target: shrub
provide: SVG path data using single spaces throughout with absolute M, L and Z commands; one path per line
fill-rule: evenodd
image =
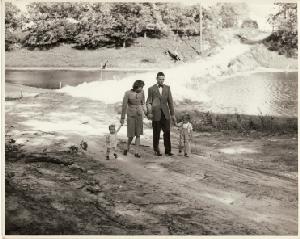
M 64 29 L 59 20 L 48 21 L 44 20 L 40 20 L 37 25 L 36 23 L 30 28 L 29 33 L 24 40 L 24 44 L 26 47 L 33 48 L 37 47 L 41 49 L 48 49 L 54 46 L 60 45 L 59 44 L 60 40 L 62 37 L 64 30 Z

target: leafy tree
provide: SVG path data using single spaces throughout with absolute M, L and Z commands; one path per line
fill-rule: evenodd
M 21 28 L 21 15 L 20 10 L 16 6 L 9 2 L 6 2 L 5 5 L 5 50 L 9 50 L 13 49 L 14 45 L 20 41 L 16 31 Z
M 222 19 L 222 27 L 225 28 L 229 28 L 233 27 L 237 25 L 237 16 L 231 4 L 226 3 L 222 5 L 220 11 L 220 15 Z
M 42 49 L 48 49 L 59 44 L 62 34 L 63 36 L 64 30 L 64 26 L 63 26 L 61 21 L 59 20 L 54 20 L 50 21 L 44 20 L 40 20 L 38 24 L 34 24 L 30 29 L 30 33 L 25 37 L 24 41 L 24 45 L 31 48 L 38 47 Z
M 268 17 L 268 22 L 272 25 L 274 30 L 285 30 L 295 32 L 297 31 L 297 3 L 274 3 L 275 7 L 276 5 L 278 9 L 275 14 L 271 14 L 269 18 Z
M 269 18 L 268 17 L 268 22 L 272 24 L 273 28 L 273 33 L 268 37 L 264 41 L 265 45 L 267 45 L 270 50 L 278 51 L 280 55 L 281 54 L 285 54 L 289 57 L 293 56 L 297 56 L 298 47 L 297 14 L 297 3 L 274 3 L 275 6 L 277 6 L 277 11 L 275 14 L 271 14 Z
M 37 47 L 45 49 L 55 46 L 59 45 L 60 42 L 73 42 L 75 37 L 78 33 L 78 22 L 77 20 L 81 14 L 85 12 L 84 6 L 78 3 L 62 2 L 63 3 L 53 2 L 33 2 L 27 6 L 29 17 L 26 21 L 35 23 L 31 25 L 28 30 L 28 33 L 24 40 L 24 45 L 31 48 Z
M 110 15 L 110 9 L 108 5 L 104 3 L 100 3 L 91 5 L 90 10 L 82 14 L 79 19 L 78 31 L 79 31 L 78 35 L 75 38 L 76 45 L 78 49 L 85 48 L 94 49 L 109 44 L 111 41 L 111 36 L 113 33 L 113 29 L 116 25 L 115 19 Z
M 115 21 L 115 26 L 113 27 L 113 31 L 110 37 L 115 41 L 116 45 L 121 45 L 125 48 L 126 44 L 131 44 L 133 41 L 142 30 L 143 26 L 140 22 L 143 16 L 142 13 L 142 8 L 141 4 L 137 3 L 112 3 L 111 14 Z
M 218 13 L 220 17 L 222 28 L 228 28 L 237 27 L 238 25 L 238 19 L 247 18 L 248 16 L 248 8 L 246 3 L 219 3 L 216 5 L 218 9 L 219 7 L 219 13 Z

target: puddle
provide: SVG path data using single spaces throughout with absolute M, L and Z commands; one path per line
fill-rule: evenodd
M 148 169 L 152 169 L 150 170 L 157 172 L 162 172 L 167 170 L 163 167 L 159 165 L 152 163 L 150 163 L 144 166 L 144 167 Z
M 202 195 L 206 197 L 220 202 L 226 204 L 231 204 L 237 199 L 230 197 L 224 195 L 220 196 L 219 196 L 207 193 L 203 193 Z
M 231 147 L 220 149 L 219 150 L 219 151 L 224 153 L 227 154 L 249 154 L 258 153 L 258 151 L 250 148 L 248 148 L 241 146 L 237 146 L 235 147 Z

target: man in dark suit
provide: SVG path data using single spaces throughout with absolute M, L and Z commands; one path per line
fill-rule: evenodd
M 170 86 L 164 84 L 165 76 L 163 72 L 157 72 L 157 83 L 148 89 L 148 98 L 146 104 L 147 106 L 148 118 L 152 120 L 153 132 L 153 147 L 155 155 L 159 156 L 163 155 L 160 153 L 159 146 L 160 132 L 163 131 L 164 144 L 165 148 L 165 154 L 169 156 L 173 155 L 171 152 L 170 129 L 171 118 L 175 124 L 176 120 L 174 113 L 174 108 L 172 96 L 170 89 Z

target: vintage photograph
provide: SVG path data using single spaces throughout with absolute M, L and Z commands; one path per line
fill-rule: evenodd
M 298 236 L 298 43 L 297 2 L 277 1 L 246 2 L 202 1 L 143 2 L 67 1 L 3 1 L 5 15 L 5 78 L 2 82 L 5 89 L 5 128 L 3 145 L 5 161 L 5 235 L 187 235 L 202 236 L 251 235 Z

